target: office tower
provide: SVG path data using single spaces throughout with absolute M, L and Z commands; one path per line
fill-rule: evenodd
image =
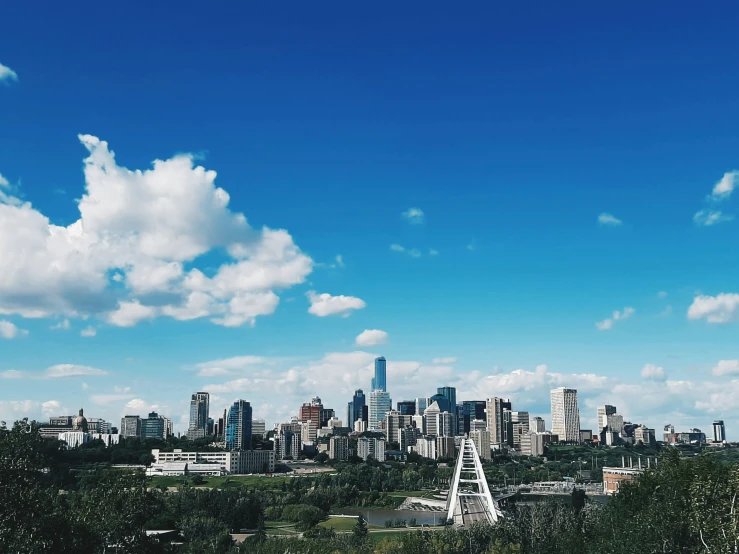
M 650 429 L 643 425 L 637 426 L 634 431 L 634 441 L 637 445 L 640 441 L 643 445 L 650 446 L 656 444 L 655 432 L 654 429 Z
M 139 416 L 127 415 L 121 418 L 121 427 L 120 434 L 124 437 L 139 437 L 141 430 L 141 424 Z
M 365 396 L 362 389 L 356 389 L 352 401 L 348 403 L 347 416 L 347 426 L 353 429 L 355 421 L 363 419 L 363 410 L 366 405 Z
M 477 431 L 487 431 L 487 427 L 485 419 L 474 419 L 470 422 L 470 426 L 469 433 Z
M 374 376 L 371 383 L 371 390 L 387 391 L 386 376 L 386 359 L 383 357 L 379 357 L 375 359 L 375 371 Z
M 376 461 L 385 462 L 385 440 L 367 437 L 360 437 L 357 442 L 358 450 L 358 456 L 366 461 L 371 455 Z
M 475 430 L 469 432 L 469 437 L 474 443 L 477 450 L 478 454 L 481 459 L 491 459 L 491 455 L 490 434 L 484 430 Z
M 433 401 L 426 409 L 423 416 L 427 435 L 432 436 L 439 436 L 439 420 L 438 416 L 442 412 L 437 402 Z
M 381 430 L 381 422 L 384 421 L 386 413 L 390 411 L 392 407 L 392 402 L 388 393 L 383 390 L 373 390 L 369 396 L 368 425 L 369 430 Z
M 713 442 L 722 443 L 726 441 L 725 429 L 724 420 L 717 420 L 713 422 Z
M 140 419 L 140 434 L 142 439 L 161 439 L 165 438 L 165 424 L 164 419 L 155 412 L 150 412 L 147 418 Z
M 425 410 L 430 403 L 428 398 L 417 398 L 415 402 L 416 402 L 415 413 L 416 416 L 422 416 Z
M 399 431 L 399 444 L 400 450 L 406 452 L 410 452 L 409 448 L 416 445 L 418 439 L 423 435 L 422 431 L 415 427 L 405 427 Z
M 579 411 L 577 399 L 577 390 L 563 387 L 550 390 L 552 422 L 552 433 L 558 435 L 560 442 L 575 443 L 579 442 L 580 436 L 580 424 Z
M 607 415 L 603 416 L 603 421 L 604 425 L 600 431 L 606 430 L 614 433 L 620 437 L 624 432 L 625 425 L 623 420 L 623 416 L 614 413 L 614 414 Z
M 314 421 L 318 425 L 320 421 L 323 407 L 320 397 L 313 397 L 310 402 L 306 402 L 300 407 L 298 421 L 303 422 L 310 420 Z
M 529 421 L 530 419 L 529 412 L 523 411 L 511 411 L 510 413 L 512 432 L 512 436 L 509 443 L 515 448 L 520 450 L 521 446 L 521 436 L 529 432 Z
M 209 413 L 209 393 L 205 392 L 197 392 L 191 396 L 190 409 L 190 416 L 187 436 L 191 440 L 198 438 L 203 438 L 207 432 Z
M 397 404 L 397 411 L 402 415 L 409 415 L 411 416 L 416 415 L 416 401 L 398 401 Z
M 349 459 L 349 439 L 345 436 L 332 436 L 329 441 L 329 449 L 328 454 L 330 459 L 344 461 Z
M 264 437 L 266 433 L 266 425 L 265 420 L 261 419 L 252 420 L 252 432 L 251 430 L 252 435 L 258 435 Z
M 301 439 L 303 443 L 314 443 L 316 442 L 319 426 L 319 421 L 308 420 L 301 423 Z
M 335 417 L 335 410 L 330 408 L 322 408 L 320 413 L 319 426 L 321 428 L 327 427 L 328 423 L 331 419 Z
M 543 456 L 545 451 L 545 445 L 549 443 L 555 443 L 558 441 L 558 437 L 547 431 L 539 432 L 530 431 L 530 432 L 522 436 L 521 443 L 521 454 L 532 456 Z
M 171 418 L 163 417 L 164 423 L 164 435 L 165 439 L 171 436 L 173 436 L 173 423 Z
M 275 449 L 280 459 L 285 459 L 289 458 L 293 459 L 297 459 L 301 452 L 301 443 L 300 432 L 287 429 L 283 429 L 275 439 Z
M 411 417 L 411 425 L 419 430 L 422 434 L 426 434 L 426 426 L 425 415 L 415 415 Z
M 415 451 L 422 457 L 433 459 L 437 459 L 437 455 L 436 446 L 437 446 L 436 437 L 430 436 L 423 436 L 418 439 L 415 447 Z
M 228 411 L 225 433 L 225 440 L 227 449 L 232 451 L 239 450 L 250 450 L 252 437 L 252 408 L 249 402 L 241 400 L 236 400 Z
M 444 386 L 446 387 L 437 387 L 437 394 L 441 394 L 443 396 L 447 399 L 447 406 L 450 408 L 445 411 L 453 412 L 457 405 L 456 398 L 456 387 Z
M 437 393 L 429 398 L 429 406 L 434 403 L 438 405 L 440 412 L 452 412 L 452 406 L 449 401 L 448 397 L 440 393 Z
M 597 411 L 597 430 L 599 434 L 608 424 L 607 421 L 607 416 L 616 414 L 617 410 L 615 406 L 607 405 L 598 406 Z
M 455 458 L 455 444 L 453 436 L 440 436 L 436 438 L 436 448 L 437 458 Z
M 486 415 L 487 429 L 491 436 L 491 444 L 501 444 L 507 441 L 509 436 L 508 427 L 510 420 L 507 414 L 511 411 L 511 401 L 497 397 L 493 397 L 486 400 Z
M 531 432 L 545 432 L 545 422 L 543 418 L 536 416 L 538 417 L 531 417 L 530 420 L 529 428 Z
M 399 411 L 395 410 L 391 410 L 386 413 L 385 426 L 387 441 L 391 443 L 399 442 L 399 430 L 405 426 L 401 422 L 401 416 Z
M 479 420 L 485 420 L 486 402 L 484 401 L 462 401 L 462 411 L 461 422 L 463 426 L 462 429 L 461 434 L 468 433 L 471 431 L 471 422 L 476 419 Z

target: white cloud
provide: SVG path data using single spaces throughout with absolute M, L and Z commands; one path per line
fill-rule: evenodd
M 699 226 L 711 226 L 723 222 L 730 221 L 734 219 L 733 215 L 724 214 L 720 211 L 707 209 L 704 209 L 697 212 L 693 217 L 694 222 Z
M 432 363 L 436 365 L 453 364 L 457 362 L 457 358 L 455 357 L 439 357 L 434 359 L 433 358 Z
M 115 325 L 130 326 L 147 319 L 166 317 L 184 320 L 207 317 L 215 324 L 230 326 L 254 323 L 257 316 L 272 314 L 279 300 L 274 291 L 302 283 L 312 270 L 313 261 L 299 250 L 286 230 L 251 229 L 244 215 L 228 209 L 229 195 L 215 184 L 216 173 L 194 165 L 194 157 L 186 154 L 154 162 L 152 169 L 132 171 L 118 165 L 106 142 L 88 135 L 80 135 L 80 140 L 89 152 L 84 169 L 86 189 L 78 204 L 80 219 L 66 227 L 54 225 L 31 205 L 12 198 L 0 198 L 0 294 L 0 314 L 18 314 L 24 317 L 71 316 L 100 316 Z M 209 276 L 190 264 L 205 253 L 226 251 L 229 257 Z
M 60 415 L 64 410 L 60 401 L 54 400 L 49 400 L 41 404 L 41 410 L 42 414 L 46 417 L 52 417 L 56 415 Z
M 7 339 L 11 339 L 28 334 L 28 331 L 19 328 L 11 322 L 6 320 L 0 320 L 0 337 Z
M 388 339 L 388 333 L 384 331 L 375 329 L 370 330 L 368 328 L 358 335 L 355 340 L 355 345 L 363 347 L 385 344 Z
M 407 250 L 408 255 L 415 258 L 421 257 L 421 253 L 420 250 L 413 248 L 415 249 L 411 249 Z
M 687 313 L 688 318 L 692 320 L 701 319 L 705 319 L 709 323 L 726 323 L 734 321 L 739 317 L 739 294 L 735 293 L 722 293 L 715 296 L 702 295 L 695 297 Z
M 70 321 L 66 318 L 64 319 L 58 323 L 50 327 L 50 329 L 55 330 L 60 329 L 64 330 L 68 330 L 70 327 Z
M 23 378 L 25 377 L 25 373 L 21 371 L 15 370 L 5 370 L 7 371 L 0 372 L 0 377 L 7 379 L 18 379 Z
M 392 244 L 391 243 L 390 248 L 392 251 L 401 252 L 405 252 L 405 248 L 401 245 L 397 244 Z
M 470 251 L 473 251 L 477 249 L 477 245 L 475 240 L 473 239 L 466 245 L 466 249 Z
M 96 328 L 92 326 L 88 326 L 88 327 L 82 330 L 81 329 L 80 336 L 83 337 L 92 337 L 96 336 Z
M 403 218 L 407 220 L 411 224 L 420 224 L 424 222 L 425 216 L 424 212 L 420 208 L 412 207 L 406 211 L 401 214 Z
M 733 374 L 739 374 L 739 360 L 720 360 L 717 364 L 712 371 L 713 375 L 718 376 L 728 375 Z
M 338 296 L 333 296 L 327 293 L 318 294 L 314 291 L 310 291 L 306 294 L 311 303 L 308 313 L 322 317 L 332 315 L 338 315 L 347 316 L 353 310 L 365 308 L 366 304 L 362 299 L 356 297 L 340 295 Z
M 717 182 L 712 191 L 711 198 L 714 200 L 721 200 L 729 197 L 736 186 L 739 175 L 739 171 L 734 170 L 724 174 L 721 180 Z
M 434 249 L 429 249 L 429 255 L 434 256 L 439 255 L 439 251 Z
M 262 366 L 268 366 L 273 364 L 278 360 L 273 360 L 260 356 L 247 355 L 243 356 L 238 356 L 199 363 L 195 367 L 198 376 L 217 376 L 226 375 L 248 371 L 252 371 L 256 368 Z
M 144 416 L 151 412 L 159 410 L 159 404 L 150 404 L 143 399 L 135 398 L 127 402 L 124 407 L 123 411 L 125 414 L 138 415 Z
M 621 311 L 614 311 L 611 318 L 607 318 L 595 324 L 599 330 L 608 330 L 612 328 L 615 321 L 624 320 L 630 317 L 635 313 L 635 309 L 631 307 L 626 307 Z
M 645 379 L 660 381 L 664 381 L 666 379 L 666 375 L 665 371 L 663 367 L 659 367 L 653 364 L 646 364 L 641 371 L 641 376 Z
M 5 82 L 6 84 L 11 81 L 17 81 L 18 79 L 17 73 L 10 68 L 0 63 L 0 82 Z
M 335 263 L 337 267 L 342 268 L 346 267 L 345 266 L 345 262 L 343 260 L 343 259 L 342 255 L 337 255 L 335 259 Z
M 601 213 L 598 217 L 598 223 L 603 226 L 618 226 L 622 225 L 622 221 L 609 213 Z
M 125 400 L 129 400 L 134 396 L 131 394 L 99 394 L 97 395 L 91 395 L 89 398 L 90 402 L 96 405 L 104 406 L 108 406 L 110 403 Z
M 73 376 L 85 376 L 106 375 L 107 372 L 93 367 L 73 364 L 58 364 L 47 368 L 44 372 L 44 376 L 47 378 L 61 378 Z
M 407 254 L 412 257 L 416 258 L 421 257 L 422 253 L 419 249 L 413 248 L 408 249 L 398 244 L 391 244 L 390 247 L 391 250 L 397 252 L 402 252 Z
M 658 297 L 661 298 L 666 298 L 668 295 L 669 294 L 665 291 L 661 291 L 658 293 Z

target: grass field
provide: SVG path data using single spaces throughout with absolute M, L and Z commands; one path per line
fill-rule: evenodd
M 232 476 L 209 477 L 205 478 L 202 484 L 195 486 L 200 486 L 213 488 L 248 487 L 253 487 L 265 490 L 271 490 L 280 489 L 283 483 L 288 481 L 291 477 L 281 477 L 251 476 L 247 475 L 241 476 Z M 151 487 L 165 486 L 168 487 L 176 487 L 188 481 L 188 478 L 178 477 L 155 477 L 151 479 Z
M 337 532 L 344 532 L 351 531 L 356 524 L 358 518 L 348 517 L 336 517 L 330 516 L 327 520 L 318 524 L 319 526 L 333 529 Z M 381 529 L 381 527 L 376 525 L 368 524 L 367 525 L 368 530 Z
M 298 533 L 295 529 L 294 524 L 290 522 L 278 521 L 266 521 L 265 523 L 267 535 L 274 536 L 288 536 L 295 535 Z

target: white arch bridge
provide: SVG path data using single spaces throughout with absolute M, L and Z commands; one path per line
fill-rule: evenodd
M 460 446 L 459 455 L 455 467 L 453 481 L 448 493 L 446 507 L 448 521 L 452 519 L 455 526 L 466 526 L 478 521 L 486 522 L 492 524 L 496 523 L 502 514 L 489 489 L 474 442 L 470 439 L 465 438 Z

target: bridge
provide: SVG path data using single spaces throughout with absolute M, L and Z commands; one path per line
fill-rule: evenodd
M 471 439 L 464 439 L 461 444 L 458 458 L 455 467 L 453 481 L 448 493 L 446 507 L 448 521 L 452 520 L 455 526 L 466 526 L 478 521 L 486 522 L 492 524 L 496 523 L 502 514 L 497 504 L 493 499 L 484 474 L 481 462 L 474 443 Z

